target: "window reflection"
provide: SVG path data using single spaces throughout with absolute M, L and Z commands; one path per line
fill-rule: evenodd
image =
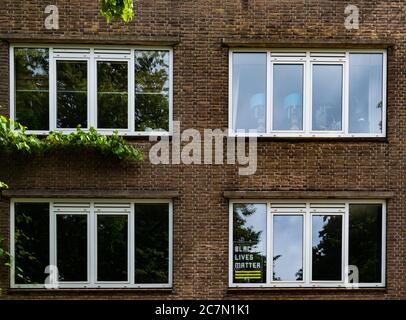
M 59 273 L 59 281 L 87 281 L 87 215 L 79 214 L 57 214 L 57 265 Z
M 278 281 L 299 281 L 303 280 L 303 216 L 286 215 L 286 216 L 281 215 L 273 216 L 273 280 Z
M 382 72 L 383 68 L 383 58 L 382 54 L 350 54 L 349 89 L 349 98 L 350 96 L 349 107 L 350 111 L 349 116 L 349 132 L 354 133 L 382 133 L 382 98 L 383 84 L 382 82 L 383 76 Z
M 342 280 L 342 216 L 328 215 L 314 215 L 312 218 L 312 281 L 338 281 Z
M 97 61 L 97 128 L 110 128 L 119 129 L 128 128 L 128 62 Z
M 313 65 L 312 113 L 313 125 L 312 123 L 313 130 L 324 131 L 342 131 L 342 75 L 343 69 L 342 65 L 319 65 Z
M 168 204 L 137 204 L 135 206 L 135 283 L 168 283 L 169 250 L 169 209 Z
M 44 284 L 46 276 L 44 273 L 46 267 L 50 264 L 49 251 L 49 203 L 15 203 L 15 263 L 16 269 L 15 284 Z
M 349 210 L 349 264 L 357 267 L 358 269 L 359 282 L 366 283 L 380 283 L 382 278 L 381 270 L 382 252 L 382 204 L 351 204 Z
M 57 75 L 57 128 L 75 128 L 79 125 L 83 128 L 87 128 L 87 108 L 88 102 L 87 81 L 87 61 L 77 61 L 60 60 L 56 61 Z
M 248 132 L 249 129 L 257 130 L 257 132 L 262 133 L 266 131 L 266 55 L 265 53 L 233 53 L 233 81 L 232 86 L 233 90 L 232 94 L 233 108 L 233 127 L 235 131 L 240 130 L 244 130 Z
M 97 281 L 128 281 L 128 217 L 125 215 L 97 215 Z
M 285 64 L 286 65 L 279 64 L 275 64 L 273 68 L 273 130 L 292 130 L 297 131 L 303 129 L 303 65 Z
M 14 48 L 14 54 L 15 76 L 15 102 L 16 120 L 25 126 L 30 130 L 49 130 L 49 66 L 48 49 L 24 48 Z
M 266 204 L 234 204 L 233 217 L 233 242 L 234 264 L 233 268 L 234 272 L 234 282 L 239 283 L 264 283 L 266 280 L 266 223 L 267 219 L 266 212 Z
M 146 51 L 135 51 L 135 131 L 169 131 L 169 126 L 169 51 L 144 50 Z

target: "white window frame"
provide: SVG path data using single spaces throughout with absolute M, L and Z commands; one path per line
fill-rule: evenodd
M 386 200 L 313 200 L 291 200 L 247 199 L 242 200 L 229 200 L 229 287 L 234 288 L 260 288 L 265 287 L 308 288 L 349 288 L 347 289 L 382 287 L 386 286 Z M 234 263 L 233 256 L 233 205 L 242 203 L 255 204 L 267 204 L 267 221 L 266 250 L 267 254 L 266 261 L 266 268 L 267 274 L 265 283 L 235 283 L 233 280 L 233 267 Z M 360 283 L 356 284 L 348 282 L 348 276 L 344 273 L 348 265 L 349 245 L 349 204 L 378 204 L 382 205 L 382 240 L 381 283 Z M 273 253 L 273 216 L 283 216 L 284 215 L 304 215 L 303 226 L 304 230 L 303 235 L 303 281 L 272 281 L 273 267 L 272 259 Z M 312 273 L 312 220 L 313 215 L 337 215 L 342 216 L 342 281 L 311 281 Z M 271 206 L 275 204 L 280 204 L 292 206 L 277 213 Z M 326 208 L 311 208 L 310 204 L 321 204 L 326 205 Z M 300 204 L 304 204 L 304 206 L 296 207 Z
M 67 288 L 172 288 L 173 278 L 173 204 L 172 200 L 164 199 L 134 199 L 130 200 L 114 199 L 64 199 L 46 198 L 42 199 L 20 198 L 12 198 L 10 204 L 10 249 L 11 257 L 15 256 L 15 203 L 49 203 L 49 212 L 50 234 L 49 245 L 50 265 L 56 265 L 56 257 L 57 253 L 56 242 L 56 216 L 59 214 L 72 214 L 67 212 L 58 213 L 54 208 L 54 203 L 81 203 L 90 204 L 89 211 L 86 213 L 88 217 L 88 229 L 87 233 L 88 245 L 88 279 L 84 282 L 58 282 L 58 288 L 62 289 Z M 135 282 L 135 261 L 134 257 L 135 241 L 135 204 L 168 204 L 168 283 L 144 283 L 140 284 Z M 97 212 L 93 204 L 98 203 L 130 204 L 130 208 L 127 213 L 128 217 L 128 281 L 97 281 L 97 215 L 113 214 L 115 213 L 103 213 Z M 11 259 L 10 288 L 31 288 L 46 289 L 45 284 L 15 284 L 15 264 L 13 258 Z M 71 213 L 84 215 L 84 212 Z M 44 282 L 47 275 L 44 272 Z M 124 213 L 118 213 L 120 216 Z
M 238 136 L 247 137 L 251 136 L 260 137 L 269 137 L 322 138 L 381 138 L 386 137 L 387 89 L 387 51 L 383 49 L 360 49 L 338 50 L 333 49 L 313 50 L 287 49 L 276 49 L 268 50 L 252 48 L 234 48 L 229 50 L 229 90 L 228 94 L 229 98 L 228 130 L 229 136 L 234 137 Z M 349 133 L 349 69 L 350 53 L 378 54 L 382 54 L 382 133 Z M 266 109 L 266 133 L 261 133 L 247 132 L 233 127 L 233 56 L 234 53 L 267 53 Z M 343 65 L 342 124 L 342 130 L 338 131 L 312 131 L 312 73 L 314 64 L 332 64 Z M 303 93 L 303 130 L 299 131 L 282 130 L 273 130 L 273 66 L 276 64 L 304 64 Z
M 94 126 L 100 134 L 111 135 L 115 129 L 97 128 L 97 61 L 128 61 L 128 129 L 117 129 L 118 133 L 123 136 L 171 136 L 173 133 L 173 48 L 166 46 L 97 46 L 75 45 L 61 45 L 57 44 L 53 45 L 42 43 L 35 44 L 31 43 L 16 43 L 10 45 L 9 51 L 10 75 L 10 102 L 9 107 L 11 120 L 15 120 L 16 109 L 15 102 L 15 81 L 14 48 L 38 48 L 49 49 L 49 130 L 27 130 L 26 134 L 45 135 L 52 131 L 67 133 L 76 132 L 76 128 L 57 128 L 56 123 L 57 119 L 56 88 L 56 60 L 83 60 L 88 62 L 88 117 L 87 121 L 88 127 L 85 131 Z M 164 131 L 155 130 L 151 131 L 135 131 L 134 115 L 135 109 L 135 51 L 141 51 L 146 50 L 167 51 L 169 60 L 169 81 L 168 130 Z M 54 49 L 58 49 L 58 53 L 54 53 Z

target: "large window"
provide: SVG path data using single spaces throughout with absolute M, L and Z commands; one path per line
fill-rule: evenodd
M 85 130 L 93 127 L 102 133 L 110 134 L 115 130 L 124 135 L 170 134 L 172 125 L 172 50 L 168 48 L 115 48 L 56 47 L 12 46 L 10 52 L 11 101 L 10 112 L 11 118 L 21 123 L 28 128 L 27 133 L 45 134 L 51 130 L 69 132 L 79 126 Z
M 230 219 L 232 226 L 230 237 L 230 286 L 256 287 L 260 286 L 291 287 L 381 287 L 385 285 L 385 202 L 377 201 L 337 201 L 333 202 L 329 201 L 270 201 L 233 201 L 230 205 Z
M 275 137 L 384 137 L 386 133 L 386 50 L 324 51 L 307 52 L 293 51 L 255 51 L 231 50 L 230 57 L 229 129 L 232 135 L 251 135 Z
M 60 201 L 45 202 L 32 200 L 21 200 L 17 199 L 12 201 L 12 218 L 11 252 L 14 259 L 11 281 L 11 286 L 15 288 L 36 287 L 40 288 L 45 287 L 48 270 L 54 272 L 55 268 L 46 268 L 50 266 L 57 266 L 59 288 L 135 287 L 171 287 L 172 280 L 172 206 L 170 201 L 138 202 L 115 202 L 97 201 L 93 202 L 75 201 L 64 202 Z

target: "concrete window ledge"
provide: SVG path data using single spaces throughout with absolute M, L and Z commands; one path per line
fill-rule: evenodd
M 275 292 L 298 293 L 296 292 L 304 293 L 306 292 L 310 294 L 315 293 L 341 293 L 339 292 L 348 293 L 353 292 L 354 294 L 359 293 L 387 293 L 387 287 L 368 288 L 364 287 L 360 288 L 348 288 L 342 287 L 338 288 L 320 287 L 264 287 L 260 288 L 258 287 L 254 288 L 240 287 L 227 288 L 227 294 L 254 294 L 266 292 Z
M 9 189 L 1 191 L 2 197 L 7 198 L 68 198 L 77 199 L 83 198 L 85 199 L 90 198 L 94 199 L 98 198 L 107 199 L 169 199 L 179 197 L 179 192 L 175 190 L 133 190 L 129 189 L 117 190 L 90 189 L 78 190 L 59 190 L 37 189 Z
M 174 46 L 179 44 L 180 40 L 179 36 L 149 36 L 127 35 L 83 35 L 66 37 L 62 35 L 31 34 L 0 33 L 0 39 L 12 43 L 53 43 L 68 44 L 66 43 L 75 44 L 100 44 L 123 45 L 169 46 Z
M 37 288 L 15 288 L 11 289 L 7 289 L 7 294 L 12 295 L 22 295 L 20 296 L 29 295 L 62 295 L 66 294 L 85 295 L 94 294 L 101 295 L 106 294 L 110 295 L 115 293 L 120 294 L 120 293 L 125 294 L 133 293 L 136 294 L 138 293 L 156 295 L 167 295 L 173 293 L 173 288 L 76 288 L 51 289 Z M 3 291 L 3 296 L 5 293 Z
M 385 199 L 389 199 L 394 197 L 396 193 L 388 191 L 360 191 L 355 191 L 224 191 L 223 194 L 224 197 L 230 199 L 302 199 L 371 199 L 378 200 Z
M 254 48 L 307 48 L 305 49 L 315 48 L 358 49 L 387 49 L 393 47 L 396 42 L 392 39 L 387 38 L 381 39 L 345 39 L 341 40 L 327 39 L 286 40 L 282 39 L 258 38 L 245 38 L 238 37 L 234 38 L 223 38 L 221 42 L 224 47 L 237 48 L 237 47 Z

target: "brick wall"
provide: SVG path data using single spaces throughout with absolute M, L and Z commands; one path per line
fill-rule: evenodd
M 71 290 L 60 293 L 8 291 L 8 271 L 0 266 L 0 286 L 3 290 L 2 299 L 27 298 L 87 298 L 233 299 L 324 298 L 406 298 L 406 185 L 405 181 L 406 129 L 405 83 L 406 7 L 405 1 L 279 0 L 137 0 L 135 20 L 126 25 L 116 23 L 108 25 L 98 13 L 97 0 L 2 0 L 0 12 L 0 39 L 15 36 L 31 39 L 46 38 L 59 40 L 64 38 L 89 39 L 96 37 L 108 39 L 116 36 L 152 37 L 176 36 L 180 41 L 174 48 L 174 120 L 180 120 L 183 128 L 227 128 L 228 122 L 228 49 L 222 45 L 222 38 L 245 39 L 267 39 L 277 42 L 294 44 L 308 41 L 333 42 L 344 47 L 357 42 L 370 42 L 389 39 L 394 45 L 388 52 L 388 74 L 387 139 L 374 141 L 360 140 L 303 140 L 299 141 L 263 139 L 258 141 L 258 169 L 255 175 L 246 177 L 238 176 L 238 167 L 230 165 L 177 165 L 153 166 L 147 161 L 141 164 L 110 162 L 93 155 L 55 154 L 32 158 L 0 155 L 0 178 L 14 188 L 99 189 L 179 190 L 180 197 L 174 200 L 174 282 L 172 291 L 142 290 Z M 221 196 L 224 190 L 335 190 L 394 191 L 395 197 L 388 202 L 387 229 L 387 288 L 376 290 L 262 290 L 230 292 L 228 288 L 228 201 Z M 0 49 L 0 114 L 8 114 L 8 41 L 1 41 Z M 361 16 L 359 30 L 346 30 L 344 26 L 344 9 L 347 4 L 359 5 Z M 60 31 L 49 31 L 44 28 L 44 9 L 49 3 L 59 6 Z M 0 234 L 9 234 L 9 202 L 4 198 L 0 203 Z M 145 139 L 132 139 L 131 142 L 142 147 L 147 153 L 151 144 Z

